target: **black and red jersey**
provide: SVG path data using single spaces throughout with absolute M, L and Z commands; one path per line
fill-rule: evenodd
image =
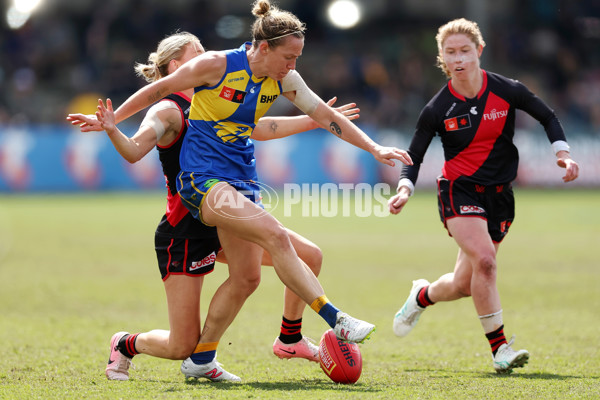
M 436 133 L 441 137 L 445 158 L 442 174 L 446 179 L 453 181 L 458 180 L 484 185 L 493 185 L 511 182 L 516 178 L 519 158 L 518 151 L 513 142 L 515 123 L 515 114 L 517 109 L 525 111 L 542 124 L 551 143 L 559 140 L 566 141 L 563 129 L 553 110 L 521 83 L 494 73 L 483 71 L 483 85 L 476 98 L 469 99 L 457 93 L 451 85 L 451 81 L 434 96 L 421 112 L 414 135 L 408 151 L 415 165 L 403 167 L 401 177 L 416 183 L 420 167 L 427 149 Z
M 191 103 L 189 98 L 182 93 L 178 92 L 167 96 L 160 101 L 172 101 L 176 103 L 181 113 L 182 121 L 182 128 L 177 137 L 172 143 L 167 146 L 156 145 L 166 182 L 167 192 L 167 206 L 165 215 L 162 218 L 156 230 L 156 234 L 162 236 L 167 236 L 173 238 L 184 238 L 189 239 L 198 238 L 217 237 L 216 228 L 207 226 L 192 216 L 182 202 L 177 192 L 176 185 L 176 180 L 180 170 L 180 164 L 179 159 L 181 147 L 187 130 L 188 119 Z

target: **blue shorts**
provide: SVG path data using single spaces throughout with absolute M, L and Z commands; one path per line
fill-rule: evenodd
M 260 186 L 254 181 L 229 180 L 224 178 L 197 173 L 185 172 L 181 171 L 177 178 L 177 189 L 183 203 L 193 216 L 195 218 L 206 224 L 202 219 L 201 214 L 202 206 L 207 195 L 217 183 L 224 182 L 230 185 L 247 198 L 254 203 L 263 208 L 261 201 L 261 193 Z

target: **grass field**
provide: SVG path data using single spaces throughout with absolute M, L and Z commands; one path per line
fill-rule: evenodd
M 242 384 L 216 384 L 208 382 L 186 382 L 179 370 L 180 362 L 137 356 L 128 382 L 108 382 L 104 375 L 110 336 L 120 330 L 136 332 L 168 327 L 165 298 L 153 251 L 153 231 L 164 209 L 163 193 L 55 195 L 47 196 L 0 195 L 0 338 L 3 350 L 0 356 L 0 399 L 130 399 L 134 398 L 279 399 L 529 399 L 600 398 L 600 353 L 597 346 L 600 329 L 600 191 L 530 191 L 517 189 L 517 219 L 500 251 L 498 284 L 502 299 L 507 337 L 517 333 L 516 347 L 530 350 L 530 365 L 509 376 L 497 376 L 492 370 L 490 352 L 470 299 L 433 306 L 423 317 L 411 335 L 400 340 L 391 333 L 391 318 L 404 301 L 414 278 L 434 279 L 452 269 L 457 249 L 440 225 L 434 193 L 417 192 L 402 215 L 383 218 L 280 218 L 284 224 L 317 242 L 326 256 L 321 281 L 329 298 L 339 307 L 379 326 L 371 340 L 361 346 L 364 361 L 363 374 L 355 386 L 336 385 L 327 378 L 317 365 L 303 360 L 281 361 L 271 354 L 271 345 L 279 330 L 282 305 L 282 287 L 271 268 L 264 268 L 261 286 L 246 304 L 221 342 L 218 355 L 225 368 L 243 377 Z M 328 326 L 309 309 L 304 318 L 304 334 L 318 340 Z M 221 265 L 206 279 L 202 302 L 204 312 L 215 289 L 227 276 Z

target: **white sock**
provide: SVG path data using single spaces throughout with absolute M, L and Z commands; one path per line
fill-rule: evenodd
M 484 315 L 480 315 L 479 318 L 485 334 L 492 332 L 498 328 L 503 325 L 502 309 L 498 311 L 490 314 Z

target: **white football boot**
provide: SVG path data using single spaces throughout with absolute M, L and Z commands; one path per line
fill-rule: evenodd
M 393 323 L 393 330 L 396 336 L 403 337 L 409 334 L 416 324 L 425 308 L 419 306 L 417 302 L 417 294 L 420 289 L 430 284 L 426 279 L 419 279 L 414 281 L 413 280 L 413 285 L 409 295 L 406 301 L 400 310 L 395 315 Z
M 498 374 L 508 374 L 512 373 L 513 368 L 520 368 L 527 364 L 529 359 L 529 354 L 527 350 L 523 349 L 516 351 L 511 348 L 511 346 L 514 342 L 515 337 L 514 334 L 509 342 L 501 345 L 493 358 L 493 364 L 494 368 Z
M 233 382 L 240 382 L 241 378 L 226 371 L 219 362 L 214 359 L 210 362 L 206 364 L 195 364 L 189 357 L 183 361 L 181 365 L 181 371 L 185 376 L 187 378 L 204 378 L 214 382 L 226 381 Z
M 336 320 L 336 324 L 333 329 L 334 332 L 337 338 L 343 341 L 355 343 L 362 343 L 369 338 L 371 334 L 375 329 L 374 325 L 364 321 L 354 318 L 347 314 L 340 311 L 337 313 Z

